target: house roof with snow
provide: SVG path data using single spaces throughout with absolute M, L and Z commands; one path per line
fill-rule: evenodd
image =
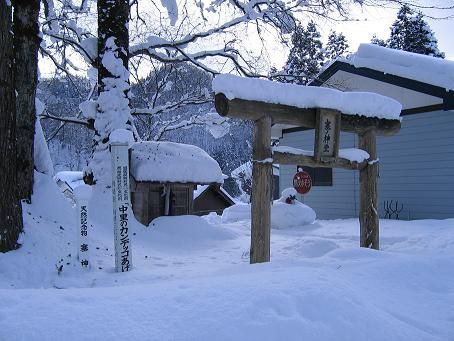
M 169 142 L 157 142 L 141 141 L 133 144 L 131 150 L 131 174 L 136 181 L 145 181 L 165 183 L 165 182 L 206 184 L 217 183 L 223 183 L 223 176 L 218 163 L 200 148 L 192 145 Z
M 333 87 L 349 91 L 372 91 L 396 99 L 403 105 L 402 115 L 441 110 L 454 110 L 454 61 L 379 46 L 372 44 L 361 44 L 357 52 L 346 58 L 340 58 L 325 69 L 311 85 Z
M 401 103 L 402 107 L 401 116 L 426 112 L 454 110 L 454 61 L 383 47 L 372 44 L 361 44 L 357 52 L 346 58 L 339 58 L 322 71 L 315 80 L 311 82 L 311 86 L 335 88 L 344 91 L 359 91 L 372 92 L 392 98 Z M 279 139 L 283 133 L 305 130 L 304 128 L 287 125 L 275 125 L 272 129 L 272 136 Z

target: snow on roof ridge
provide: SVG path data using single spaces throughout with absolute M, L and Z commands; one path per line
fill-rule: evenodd
M 347 58 L 342 60 L 358 68 L 364 67 L 380 71 L 386 73 L 426 83 L 444 88 L 448 91 L 454 89 L 454 61 L 426 55 L 384 47 L 373 44 L 363 44 L 359 46 L 358 51 Z
M 246 100 L 252 100 L 270 103 L 286 105 L 302 108 L 323 108 L 337 110 L 345 114 L 388 119 L 400 119 L 399 115 L 402 109 L 402 105 L 397 101 L 391 98 L 371 92 L 344 92 L 334 89 L 275 82 L 268 80 L 242 77 L 225 74 L 220 74 L 214 79 L 212 85 L 215 93 L 222 93 L 231 100 L 235 98 Z

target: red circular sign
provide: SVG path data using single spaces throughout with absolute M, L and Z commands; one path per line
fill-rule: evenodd
M 310 173 L 308 173 L 304 171 L 300 171 L 295 174 L 293 180 L 293 186 L 298 193 L 301 194 L 305 194 L 309 192 L 311 188 L 312 184 L 312 180 L 309 174 Z

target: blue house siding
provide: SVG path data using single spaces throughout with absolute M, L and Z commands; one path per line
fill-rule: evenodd
M 404 116 L 401 132 L 393 137 L 379 137 L 377 144 L 378 154 L 380 158 L 379 179 L 379 201 L 381 205 L 379 211 L 383 216 L 383 200 L 399 200 L 403 205 L 403 210 L 399 217 L 404 219 L 447 218 L 454 217 L 454 111 L 438 111 L 426 113 Z
M 299 196 L 299 200 L 315 209 L 318 218 L 326 219 L 347 218 L 357 216 L 359 203 L 358 192 L 354 190 L 359 181 L 358 172 L 340 169 L 333 169 L 333 186 L 313 186 L 310 192 L 303 196 Z M 301 132 L 286 133 L 280 141 L 280 145 L 293 147 L 308 150 L 313 150 L 314 146 L 314 129 Z M 292 187 L 292 181 L 293 177 L 296 172 L 296 165 L 280 165 L 280 184 L 279 188 L 282 190 L 288 187 Z M 356 142 L 356 135 L 347 133 L 341 133 L 341 148 L 350 148 L 355 146 Z
M 438 219 L 454 217 L 454 111 L 438 111 L 405 116 L 402 123 L 402 129 L 398 135 L 390 137 L 378 137 L 377 142 L 378 155 L 380 159 L 379 174 L 379 216 L 384 217 L 383 203 L 386 200 L 399 201 L 399 206 L 403 203 L 403 210 L 400 214 L 400 219 L 421 219 L 434 218 Z M 319 218 L 326 219 L 354 217 L 358 216 L 359 190 L 359 181 L 358 172 L 338 169 L 333 169 L 333 187 L 315 187 L 301 200 L 315 209 Z M 280 145 L 311 150 L 313 148 L 314 130 L 284 134 Z M 282 165 L 281 169 L 280 184 L 281 189 L 291 186 L 296 167 Z M 341 148 L 356 147 L 356 135 L 341 133 Z

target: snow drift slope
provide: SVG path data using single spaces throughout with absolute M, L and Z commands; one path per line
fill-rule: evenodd
M 92 267 L 89 271 L 81 271 L 71 254 L 77 231 L 72 223 L 72 210 L 47 179 L 38 177 L 34 203 L 25 209 L 26 226 L 22 249 L 0 256 L 0 340 L 232 340 L 453 340 L 454 332 L 454 219 L 439 221 L 381 221 L 381 252 L 358 248 L 358 220 L 317 221 L 311 225 L 273 229 L 271 239 L 271 263 L 249 265 L 250 221 L 246 220 L 226 224 L 218 217 L 211 216 L 204 219 L 193 217 L 160 218 L 147 228 L 131 220 L 134 270 L 129 273 L 114 273 L 113 236 L 109 212 L 108 195 L 95 195 L 92 205 L 97 214 L 90 226 Z M 56 262 L 63 260 L 61 273 L 56 272 Z

